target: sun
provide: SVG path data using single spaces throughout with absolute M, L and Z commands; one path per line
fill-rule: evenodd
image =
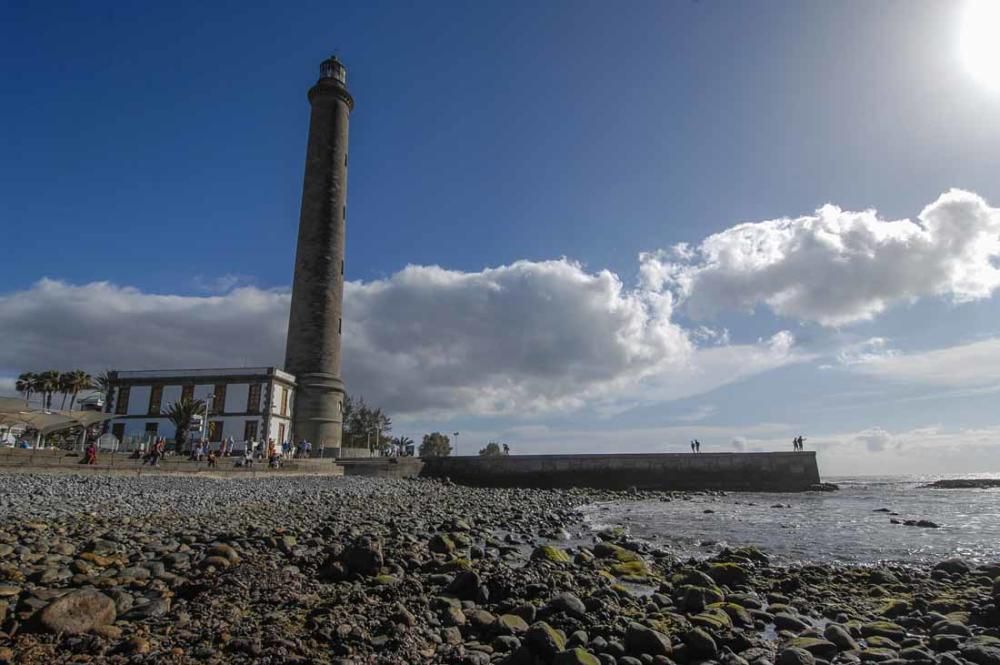
M 968 0 L 962 19 L 960 39 L 960 45 L 962 60 L 973 77 L 991 88 L 1000 89 L 1000 0 Z

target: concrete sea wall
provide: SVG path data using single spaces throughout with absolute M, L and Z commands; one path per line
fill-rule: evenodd
M 449 478 L 456 483 L 475 486 L 504 487 L 585 487 L 609 489 L 707 490 L 760 491 L 802 491 L 820 482 L 815 452 L 742 453 L 561 455 L 424 458 L 420 475 L 426 477 Z

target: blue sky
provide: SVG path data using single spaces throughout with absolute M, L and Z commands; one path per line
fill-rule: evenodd
M 290 284 L 308 112 L 305 96 L 320 60 L 335 50 L 345 62 L 357 105 L 351 123 L 347 273 L 357 318 L 345 360 L 348 383 L 395 409 L 398 430 L 416 437 L 432 429 L 462 430 L 469 447 L 500 437 L 519 451 L 673 449 L 695 435 L 716 449 L 771 449 L 804 430 L 834 472 L 940 470 L 942 456 L 958 471 L 1000 470 L 1000 451 L 990 447 L 1000 426 L 989 372 L 1000 309 L 993 294 L 991 241 L 1000 193 L 1000 92 L 971 76 L 961 57 L 961 2 L 728 3 L 700 2 L 402 3 L 8 3 L 0 21 L 0 50 L 5 83 L 0 95 L 0 219 L 8 250 L 0 266 L 0 326 L 16 337 L 0 355 L 0 377 L 67 362 L 95 369 L 170 361 L 208 364 L 280 362 L 283 296 Z M 879 211 L 858 229 L 917 216 L 953 187 L 978 196 L 981 240 L 964 254 L 941 255 L 941 233 L 914 255 L 912 233 L 895 248 L 878 241 L 853 250 L 876 259 L 844 274 L 844 256 L 821 253 L 768 272 L 739 272 L 700 243 L 741 223 L 806 217 L 828 202 L 845 211 Z M 853 295 L 878 290 L 835 316 L 822 286 L 839 284 Z M 486 354 L 492 334 L 514 338 L 512 368 Z M 224 339 L 228 326 L 258 334 L 236 353 Z M 960 380 L 940 378 L 957 361 L 981 368 Z M 662 267 L 670 279 L 650 287 L 641 268 Z M 983 260 L 972 279 L 954 267 L 972 256 Z M 807 232 L 782 251 L 801 253 L 817 237 Z M 796 305 L 778 303 L 791 286 L 809 291 Z M 700 255 L 676 261 L 678 242 L 700 249 Z M 505 294 L 493 312 L 481 296 L 499 288 Z M 444 337 L 456 352 L 447 362 L 434 355 Z M 138 331 L 109 346 L 107 328 Z M 537 315 L 554 298 L 558 323 Z M 402 375 L 407 371 L 439 378 L 429 386 Z M 137 332 L 156 325 L 160 349 Z M 961 213 L 946 223 L 967 230 Z M 591 324 L 605 334 L 580 335 Z

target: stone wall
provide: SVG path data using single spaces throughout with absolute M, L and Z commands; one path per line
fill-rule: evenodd
M 510 487 L 582 487 L 613 489 L 637 488 L 667 490 L 800 491 L 821 482 L 814 452 L 639 454 L 515 456 L 425 458 L 421 473 L 423 477 L 449 478 L 456 483 L 477 486 Z

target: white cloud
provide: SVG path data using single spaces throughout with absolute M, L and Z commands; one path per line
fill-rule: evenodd
M 880 427 L 876 427 L 860 432 L 855 435 L 855 439 L 864 444 L 869 452 L 882 452 L 894 442 L 893 436 L 887 431 Z
M 851 364 L 852 371 L 905 384 L 921 384 L 952 388 L 978 388 L 997 385 L 1000 380 L 1000 338 L 992 338 L 975 342 L 920 352 L 874 355 Z
M 834 326 L 870 319 L 893 304 L 938 295 L 960 302 L 989 297 L 1000 283 L 1000 212 L 975 194 L 953 188 L 924 209 L 916 220 L 884 221 L 873 210 L 850 212 L 828 204 L 809 216 L 740 224 L 710 236 L 693 248 L 682 244 L 670 250 L 642 254 L 640 274 L 646 289 L 675 291 L 690 316 L 703 319 L 726 309 L 751 310 L 763 304 L 779 315 Z
M 529 415 L 589 406 L 611 413 L 645 401 L 687 397 L 799 359 L 791 335 L 784 331 L 757 344 L 726 345 L 716 336 L 709 348 L 700 348 L 687 331 L 672 321 L 673 303 L 671 294 L 628 289 L 609 271 L 590 272 L 567 260 L 540 262 L 525 261 L 472 273 L 411 266 L 388 278 L 368 283 L 348 283 L 345 290 L 344 373 L 348 389 L 395 414 Z M 104 282 L 78 286 L 44 278 L 29 289 L 0 296 L 0 375 L 49 368 L 122 369 L 281 365 L 289 302 L 287 291 L 243 287 L 215 296 L 156 295 Z

